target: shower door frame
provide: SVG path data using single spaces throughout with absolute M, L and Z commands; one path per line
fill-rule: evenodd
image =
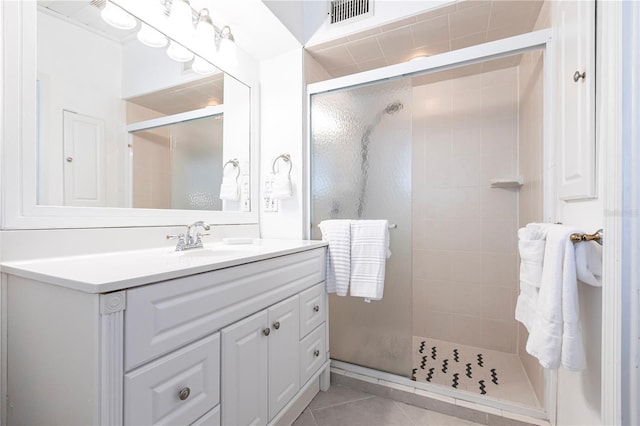
M 552 135 L 553 103 L 551 97 L 554 88 L 553 75 L 553 30 L 546 29 L 431 56 L 421 59 L 336 78 L 307 85 L 307 140 L 304 147 L 307 169 L 304 175 L 307 196 L 304 200 L 304 215 L 309 226 L 304 237 L 311 239 L 311 216 L 311 100 L 313 95 L 355 87 L 360 85 L 409 76 L 416 73 L 432 73 L 474 64 L 540 49 L 544 54 L 543 69 L 543 221 L 553 222 L 555 207 L 553 171 L 555 167 L 554 150 L 551 143 Z M 398 384 L 418 388 L 437 394 L 537 418 L 549 419 L 552 425 L 556 423 L 557 370 L 544 370 L 545 401 L 541 410 L 488 399 L 478 395 L 470 394 L 441 386 L 411 381 L 407 378 L 343 362 L 331 360 L 333 365 L 351 372 L 363 374 Z

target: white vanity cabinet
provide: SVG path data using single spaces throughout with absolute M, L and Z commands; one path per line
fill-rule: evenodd
M 64 287 L 64 280 L 45 276 L 42 265 L 22 269 L 4 264 L 4 284 L 8 302 L 6 338 L 8 342 L 4 365 L 8 367 L 6 424 L 52 425 L 57 424 L 139 425 L 158 424 L 201 425 L 286 424 L 291 422 L 318 388 L 328 388 L 328 370 L 325 275 L 325 247 L 319 244 L 238 262 L 232 265 L 162 281 L 133 285 L 108 293 L 95 293 L 69 288 L 81 286 L 76 282 Z

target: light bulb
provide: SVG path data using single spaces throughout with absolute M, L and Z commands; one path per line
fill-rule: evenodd
M 204 75 L 214 74 L 217 70 L 217 68 L 209 62 L 198 56 L 196 56 L 194 61 L 191 67 L 193 71 L 199 74 Z
M 169 18 L 170 25 L 185 35 L 190 35 L 193 30 L 193 18 L 191 6 L 188 0 L 172 0 Z
M 146 24 L 141 23 L 141 28 L 137 34 L 137 37 L 140 42 L 150 47 L 158 48 L 166 46 L 168 42 L 167 38 L 161 33 L 154 28 Z
M 210 42 L 215 42 L 215 37 L 216 35 L 212 20 L 209 14 L 208 9 L 204 8 L 199 12 L 199 16 L 198 21 L 196 25 L 196 35 L 201 41 L 205 43 Z
M 179 62 L 187 62 L 193 59 L 194 56 L 193 53 L 181 45 L 177 43 L 172 40 L 169 44 L 167 51 L 167 55 L 172 59 Z
M 221 30 L 218 51 L 222 62 L 228 65 L 235 65 L 236 61 L 237 62 L 235 41 L 229 27 L 226 26 Z
M 137 21 L 134 17 L 124 10 L 108 1 L 107 1 L 104 8 L 102 9 L 101 14 L 102 19 L 110 25 L 116 28 L 126 30 L 133 29 L 137 25 Z

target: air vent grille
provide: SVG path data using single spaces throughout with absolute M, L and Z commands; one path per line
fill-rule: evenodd
M 370 14 L 371 10 L 369 0 L 332 0 L 330 3 L 330 23 L 333 24 L 361 16 Z
M 95 7 L 99 9 L 101 9 L 105 6 L 106 0 L 91 0 L 90 3 L 90 5 Z

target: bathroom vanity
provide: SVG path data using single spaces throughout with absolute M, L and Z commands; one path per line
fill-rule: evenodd
M 325 287 L 325 243 L 316 241 L 257 240 L 252 245 L 207 244 L 204 248 L 175 253 L 169 248 L 2 263 L 2 272 L 6 274 L 6 359 L 9 373 L 6 382 L 7 424 L 60 424 L 139 425 L 162 424 L 201 425 L 290 424 L 319 390 L 329 388 L 329 364 L 327 332 L 327 299 Z

